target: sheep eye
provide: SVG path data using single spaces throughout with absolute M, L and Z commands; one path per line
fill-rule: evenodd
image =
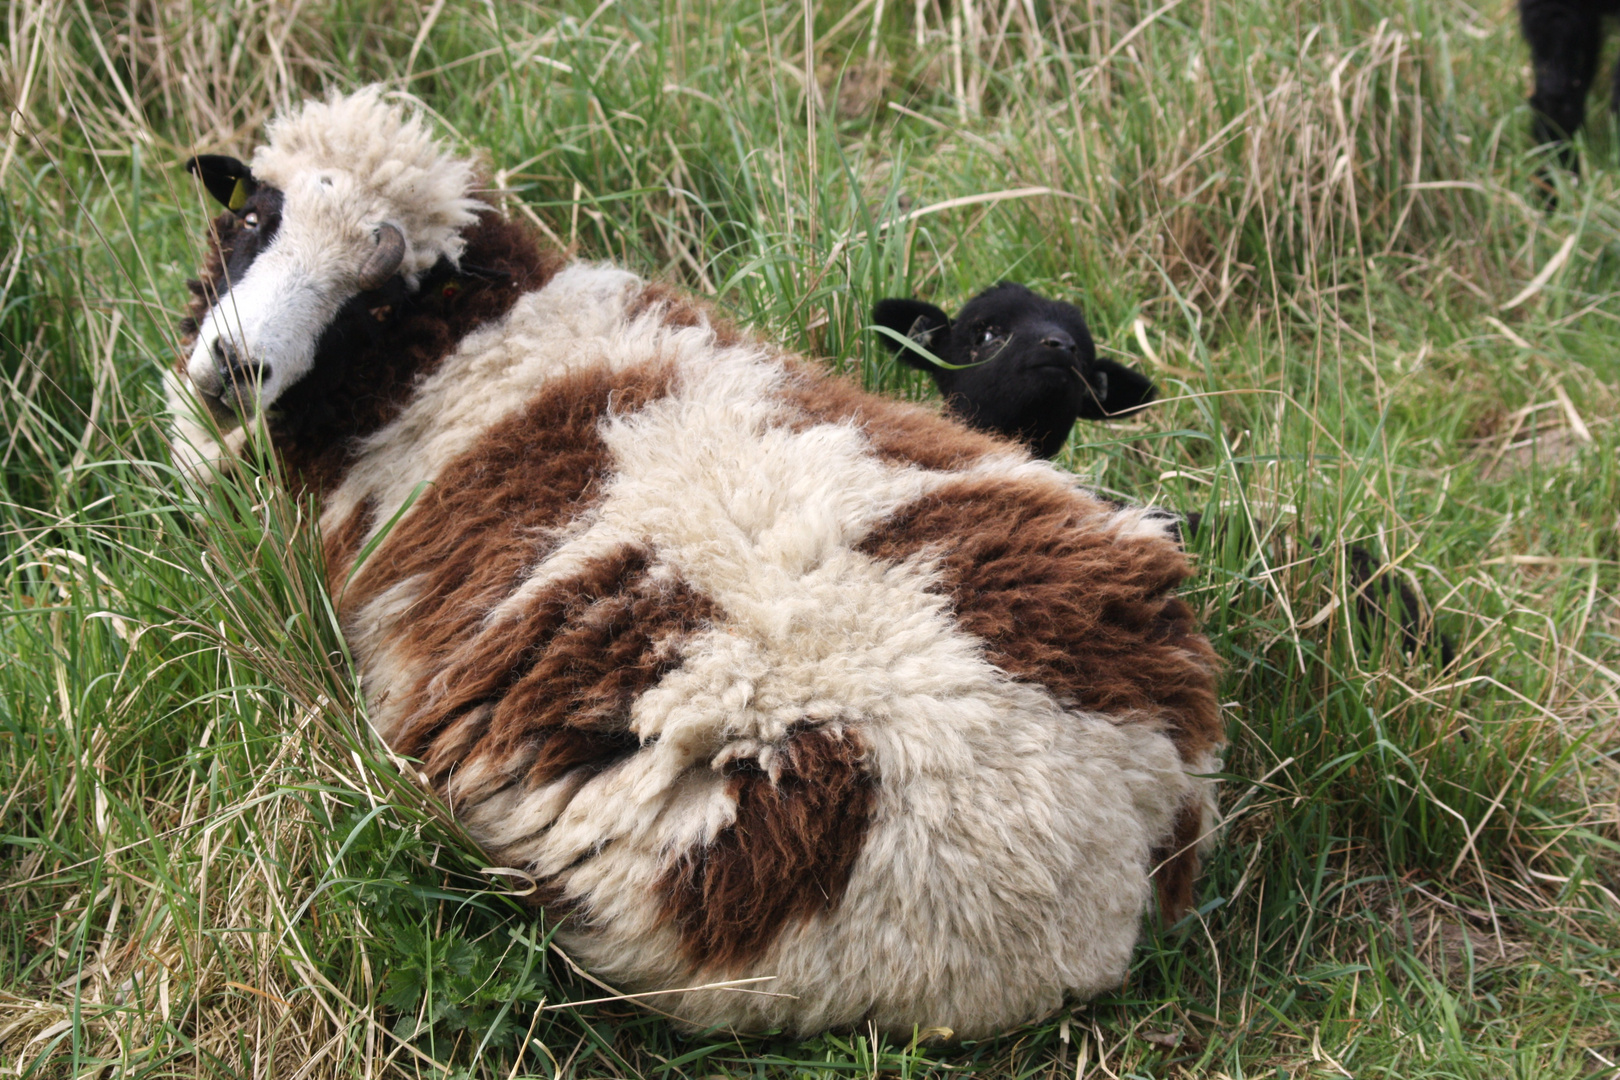
M 993 327 L 988 327 L 980 331 L 978 338 L 978 344 L 983 345 L 988 344 L 998 339 L 1000 336 L 999 332 Z
M 244 226 L 250 229 L 256 229 L 259 224 L 259 216 L 257 212 L 250 211 L 243 217 L 242 221 Z

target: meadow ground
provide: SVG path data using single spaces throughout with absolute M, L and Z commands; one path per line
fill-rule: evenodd
M 8 117 L 0 168 L 0 1076 L 135 1077 L 995 1075 L 1025 1077 L 1579 1077 L 1620 1072 L 1620 139 L 1601 107 L 1582 143 L 1587 170 L 1548 207 L 1526 133 L 1527 60 L 1508 0 L 900 0 L 494 3 L 6 0 L 0 83 Z M 1083 305 L 1104 352 L 1150 371 L 1167 399 L 1135 422 L 1079 429 L 1060 461 L 1111 495 L 1227 514 L 1237 525 L 1199 540 L 1192 594 L 1226 663 L 1226 828 L 1188 920 L 1146 933 L 1124 988 L 1045 1023 L 972 1045 L 839 1034 L 808 1041 L 680 1033 L 580 975 L 366 730 L 301 507 L 260 474 L 189 502 L 166 459 L 158 387 L 209 211 L 178 165 L 195 149 L 246 154 L 276 104 L 374 79 L 421 99 L 464 146 L 483 148 L 499 201 L 560 242 L 711 295 L 738 320 L 892 394 L 927 397 L 923 376 L 896 367 L 863 324 L 874 298 L 915 293 L 950 307 L 993 280 L 1012 278 Z M 1424 593 L 1454 661 L 1348 621 L 1352 540 Z

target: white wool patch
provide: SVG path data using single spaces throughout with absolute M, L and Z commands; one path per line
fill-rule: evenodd
M 1211 850 L 1222 831 L 1224 823 L 1219 807 L 1217 788 L 1218 781 L 1213 777 L 1224 769 L 1225 764 L 1220 752 L 1210 751 L 1185 767 L 1200 807 L 1200 834 L 1196 849 L 1202 854 Z
M 768 772 L 791 732 L 809 724 L 858 736 L 881 783 L 879 805 L 838 910 L 788 927 L 757 962 L 725 976 L 775 975 L 763 988 L 783 997 L 711 991 L 656 1002 L 689 1022 L 812 1031 L 871 1019 L 887 1031 L 942 1024 L 965 1036 L 984 1035 L 1051 1012 L 1067 994 L 1090 995 L 1119 983 L 1150 895 L 1149 856 L 1187 800 L 1206 797 L 1208 785 L 1188 777 L 1169 738 L 1155 724 L 1064 709 L 1042 688 L 1013 681 L 983 657 L 983 643 L 958 630 L 928 552 L 892 566 L 854 550 L 865 534 L 902 507 L 963 476 L 883 463 L 853 422 L 790 427 L 780 392 L 789 374 L 779 358 L 750 347 L 719 349 L 709 331 L 627 316 L 643 283 L 616 268 L 575 264 L 516 305 L 504 321 L 469 337 L 422 386 L 398 420 L 367 440 L 322 520 L 331 529 L 371 499 L 380 523 L 552 379 L 583 369 L 675 361 L 679 371 L 670 394 L 600 425 L 614 467 L 591 511 L 556 534 L 535 537 L 535 564 L 484 624 L 522 613 L 530 599 L 599 558 L 635 545 L 655 553 L 654 576 L 677 577 L 724 614 L 682 645 L 682 664 L 632 704 L 631 723 L 642 749 L 597 774 L 582 768 L 533 789 L 514 782 L 479 803 L 466 798 L 502 779 L 476 761 L 450 777 L 445 790 L 467 830 L 504 860 L 550 880 L 582 908 L 558 933 L 569 952 L 605 977 L 636 991 L 694 985 L 712 978 L 685 958 L 658 885 L 676 857 L 717 836 L 736 816 L 721 766 L 752 757 Z M 380 735 L 391 737 L 403 716 L 384 690 L 408 683 L 386 644 L 408 614 L 416 585 L 404 581 L 355 612 L 348 627 Z M 979 459 L 969 474 L 1072 488 L 1072 479 L 1047 463 L 1012 453 Z M 1129 508 L 1106 518 L 1123 542 L 1163 536 L 1167 519 Z M 509 777 L 528 765 L 522 753 L 501 763 Z
M 795 999 L 752 997 L 744 1002 L 722 992 L 682 995 L 669 1003 L 692 1022 L 784 1027 L 802 1033 L 872 1021 L 880 1030 L 909 1035 L 915 1026 L 946 1026 L 964 1038 L 985 1036 L 1053 1012 L 1067 995 L 1090 996 L 1117 985 L 1127 968 L 1151 889 L 1144 866 L 1186 789 L 1174 751 L 1160 735 L 1136 725 L 1116 726 L 1103 717 L 1063 712 L 1028 688 L 1005 683 L 964 697 L 940 697 L 895 714 L 869 731 L 884 784 L 884 801 L 838 909 L 789 929 L 767 954 L 738 976 L 775 974 L 765 988 Z M 891 750 L 937 739 L 941 730 L 961 741 L 960 754 L 937 754 L 927 769 L 893 781 L 887 771 Z M 634 956 L 635 943 L 621 939 L 615 959 L 624 964 Z M 612 962 L 593 954 L 606 972 Z
M 1177 528 L 1178 518 L 1160 508 L 1149 506 L 1128 506 L 1118 509 L 1112 516 L 1116 535 L 1120 540 L 1159 539 L 1178 542 Z
M 390 646 L 393 634 L 419 597 L 420 584 L 418 578 L 412 577 L 394 583 L 344 622 L 344 633 L 361 675 L 361 686 L 369 707 L 370 722 L 380 737 L 390 744 L 398 735 L 397 725 L 405 718 L 405 705 L 390 690 L 411 685 L 413 673 Z
M 411 281 L 443 257 L 457 261 L 465 245 L 460 233 L 485 205 L 470 195 L 477 178 L 471 161 L 454 155 L 433 136 L 420 115 L 384 101 L 382 87 L 373 84 L 347 96 L 334 95 L 326 101 L 307 101 L 296 111 L 280 115 L 267 124 L 267 144 L 256 149 L 250 167 L 255 178 L 289 193 L 310 185 L 343 187 L 340 196 L 352 216 L 388 221 L 403 231 L 408 246 L 402 270 Z

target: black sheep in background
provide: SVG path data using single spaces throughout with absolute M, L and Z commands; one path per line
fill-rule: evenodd
M 874 306 L 873 323 L 894 333 L 879 335 L 901 360 L 932 375 L 948 410 L 976 428 L 1021 442 L 1039 457 L 1050 458 L 1061 449 L 1077 419 L 1107 420 L 1138 412 L 1156 399 L 1157 387 L 1145 375 L 1110 360 L 1099 359 L 1080 310 L 1071 304 L 1046 298 L 1019 284 L 1003 282 L 971 298 L 953 321 L 937 306 L 915 299 L 884 298 Z M 1368 629 L 1388 619 L 1399 623 L 1404 648 L 1413 652 L 1431 639 L 1429 623 L 1416 591 L 1382 564 L 1364 544 L 1355 543 L 1346 548 L 1348 577 L 1354 589 L 1358 624 Z M 1228 526 L 1224 519 L 1205 524 L 1202 513 L 1192 512 L 1182 518 L 1181 534 L 1188 539 L 1211 527 L 1217 540 Z M 1443 662 L 1449 666 L 1455 652 L 1447 636 L 1439 636 Z M 914 343 L 949 366 L 942 366 L 908 343 Z
M 1593 83 L 1603 40 L 1603 17 L 1620 14 L 1620 0 L 1518 0 L 1522 30 L 1531 50 L 1535 87 L 1530 103 L 1534 116 L 1532 131 L 1537 144 L 1559 143 L 1558 160 L 1564 167 L 1575 171 L 1579 165 L 1569 140 L 1584 121 L 1587 97 Z M 1610 108 L 1620 112 L 1620 66 L 1616 70 Z
M 885 334 L 884 341 L 903 361 L 932 375 L 949 409 L 972 426 L 1026 443 L 1036 455 L 1049 459 L 1060 450 L 1077 418 L 1104 420 L 1135 412 L 1152 401 L 1156 392 L 1152 382 L 1140 373 L 1096 356 L 1094 344 L 1079 310 L 1070 304 L 1042 297 L 1024 286 L 1004 281 L 969 300 L 953 322 L 940 307 L 915 299 L 884 299 L 874 307 L 873 322 L 924 348 L 949 366 L 936 365 L 927 355 Z

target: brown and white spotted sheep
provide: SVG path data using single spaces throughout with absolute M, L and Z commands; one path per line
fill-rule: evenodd
M 690 1024 L 807 1032 L 869 1024 L 891 1033 L 941 1025 L 966 1038 L 1003 1030 L 1120 983 L 1156 883 L 1161 913 L 1173 919 L 1190 903 L 1220 745 L 1212 651 L 1176 590 L 1190 573 L 1165 514 L 1107 503 L 1022 448 L 920 407 L 877 398 L 717 318 L 706 305 L 614 266 L 571 261 L 473 199 L 474 170 L 373 89 L 281 115 L 250 162 L 199 157 L 191 168 L 223 203 L 171 393 L 177 457 L 198 475 L 242 439 L 238 416 L 263 416 L 291 483 L 318 498 L 330 583 L 378 735 L 420 771 L 492 858 L 533 875 L 565 949 L 624 991 L 673 991 L 650 1000 Z M 743 990 L 681 988 L 766 976 Z M 398 517 L 359 567 L 358 554 Z

